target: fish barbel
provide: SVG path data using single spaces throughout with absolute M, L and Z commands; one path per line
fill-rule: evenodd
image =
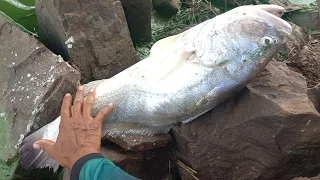
M 121 72 L 109 79 L 94 81 L 85 85 L 86 90 L 90 88 L 96 88 L 96 100 L 93 107 L 93 117 L 110 102 L 115 103 L 112 111 L 103 122 L 103 135 L 128 134 L 154 135 L 168 132 L 176 123 L 187 123 L 207 112 L 228 99 L 234 96 L 252 80 L 259 72 L 263 70 L 273 57 L 285 43 L 292 30 L 291 25 L 278 16 L 268 12 L 271 6 L 257 6 L 252 5 L 238 7 L 199 24 L 182 33 L 165 48 L 160 48 L 156 55 L 152 55 Z M 23 168 L 39 168 L 50 167 L 56 171 L 59 166 L 55 160 L 49 157 L 45 151 L 33 149 L 32 145 L 36 140 L 45 139 L 56 141 L 59 130 L 60 116 L 58 118 L 25 138 L 20 147 L 20 162 Z

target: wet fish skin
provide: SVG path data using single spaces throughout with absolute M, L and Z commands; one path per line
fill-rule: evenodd
M 184 32 L 170 45 L 155 56 L 151 56 L 139 62 L 111 78 L 101 81 L 87 84 L 85 88 L 95 87 L 97 93 L 93 111 L 93 115 L 110 102 L 114 103 L 114 109 L 103 123 L 103 136 L 122 133 L 130 133 L 150 135 L 168 132 L 173 125 L 180 122 L 186 123 L 191 121 L 200 115 L 210 110 L 234 95 L 239 91 L 265 67 L 286 41 L 286 37 L 291 33 L 291 27 L 288 23 L 262 9 L 251 7 L 238 7 L 214 18 L 206 21 Z M 20 150 L 21 165 L 26 168 L 36 168 L 51 167 L 56 171 L 59 165 L 44 152 L 32 148 L 32 142 L 41 139 L 49 139 L 56 142 L 59 129 L 60 117 L 43 127 L 23 140 Z
M 164 49 L 170 47 L 171 44 L 177 40 L 181 33 L 174 35 L 161 39 L 154 44 L 151 48 L 150 51 L 150 56 L 154 55 Z M 281 17 L 286 11 L 284 7 L 278 5 L 270 4 L 261 4 L 259 5 L 254 5 L 255 9 L 256 8 L 260 8 L 278 17 Z M 246 7 L 249 7 L 254 6 L 252 5 L 246 5 Z

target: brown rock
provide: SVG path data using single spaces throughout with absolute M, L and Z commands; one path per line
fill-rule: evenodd
M 294 4 L 287 0 L 268 0 L 269 5 L 270 4 L 273 4 L 278 5 L 284 7 L 287 13 L 290 12 L 298 11 L 299 10 L 303 9 L 303 6 L 302 5 Z
M 309 98 L 313 103 L 318 112 L 320 112 L 320 84 L 318 84 L 318 85 L 312 88 L 308 89 L 308 94 Z
M 301 174 L 314 176 L 311 170 L 315 170 L 320 159 L 318 155 L 320 150 L 320 115 L 314 108 L 307 95 L 307 87 L 305 78 L 300 74 L 289 70 L 284 63 L 272 61 L 263 72 L 233 99 L 221 105 L 215 109 L 203 115 L 190 123 L 174 127 L 172 132 L 174 141 L 177 142 L 177 148 L 176 157 L 188 166 L 197 172 L 196 175 L 199 179 L 235 179 L 239 180 L 244 179 L 288 179 L 300 176 Z M 191 174 L 181 174 L 183 179 L 189 179 Z
M 128 25 L 128 27 L 130 31 L 131 39 L 136 43 L 138 42 L 151 41 L 152 36 L 151 31 L 151 20 L 152 4 L 152 0 L 121 0 L 121 1 L 125 14 Z
M 65 93 L 69 92 L 74 93 L 80 79 L 80 73 L 74 69 L 68 64 L 62 60 L 62 58 L 54 54 L 32 36 L 23 32 L 16 27 L 0 18 L 0 61 L 0 133 L 0 164 L 4 162 L 12 166 L 6 168 L 15 168 L 13 163 L 17 154 L 17 150 L 23 138 L 37 129 L 52 121 L 59 115 L 62 99 Z M 1 167 L 2 171 L 6 167 Z
M 36 2 L 36 10 L 39 26 L 43 34 L 46 38 L 48 42 L 48 47 L 53 50 L 56 54 L 61 54 L 64 59 L 72 62 L 72 65 L 78 68 L 82 75 L 81 79 L 83 84 L 96 79 L 104 79 L 109 78 L 139 61 L 139 57 L 134 49 L 121 3 L 119 0 L 99 0 L 94 2 L 88 1 L 64 0 L 40 0 Z
M 304 177 L 300 177 L 294 178 L 291 180 L 320 180 L 320 176 L 315 176 L 317 177 L 310 177 L 312 178 Z
M 171 140 L 171 136 L 168 134 L 162 134 L 154 136 L 151 137 L 139 135 L 133 135 L 113 136 L 106 136 L 105 139 L 107 139 L 117 144 L 123 148 L 123 149 L 135 151 L 144 151 L 161 147 L 167 146 L 168 144 Z
M 149 151 L 141 152 L 129 152 L 122 149 L 116 146 L 109 144 L 101 149 L 101 154 L 106 158 L 110 160 L 116 165 L 118 166 L 123 170 L 131 175 L 141 179 L 161 179 L 167 175 L 170 170 L 168 166 L 169 164 L 169 157 L 168 159 L 169 149 L 167 148 L 161 148 Z M 69 180 L 70 176 L 70 171 L 65 169 L 63 180 Z
M 305 7 L 301 10 L 293 12 L 288 15 L 288 18 L 290 18 L 290 21 L 298 25 L 299 26 L 312 31 L 314 30 L 318 30 L 320 27 L 320 18 L 318 8 L 317 6 L 308 6 L 306 7 Z
M 153 6 L 157 12 L 158 11 L 160 13 L 168 14 L 175 13 L 181 8 L 181 4 L 180 0 L 152 0 Z

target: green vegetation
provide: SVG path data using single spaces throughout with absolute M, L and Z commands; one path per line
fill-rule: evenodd
M 38 28 L 36 16 L 34 4 L 34 0 L 1 0 L 0 3 L 0 16 L 4 17 L 10 21 L 15 22 L 19 27 L 25 31 L 34 35 L 37 36 L 38 30 Z
M 138 52 L 142 59 L 143 59 L 149 55 L 149 51 L 153 44 L 159 40 L 166 37 L 180 33 L 186 28 L 196 25 L 204 21 L 214 17 L 222 12 L 220 10 L 212 6 L 212 3 L 204 1 L 199 1 L 190 7 L 182 7 L 177 13 L 170 17 L 160 17 L 154 10 L 152 18 L 152 41 L 148 43 L 140 43 L 136 44 L 136 48 Z

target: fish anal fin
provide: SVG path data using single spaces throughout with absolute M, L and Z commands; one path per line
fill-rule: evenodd
M 109 123 L 108 121 L 107 126 L 107 128 L 105 128 L 103 134 L 109 136 L 127 134 L 133 134 L 138 135 L 151 136 L 159 134 L 163 134 L 168 133 L 173 126 L 173 125 L 153 126 L 148 126 L 140 124 L 134 123 L 128 123 L 124 122 L 116 123 Z

